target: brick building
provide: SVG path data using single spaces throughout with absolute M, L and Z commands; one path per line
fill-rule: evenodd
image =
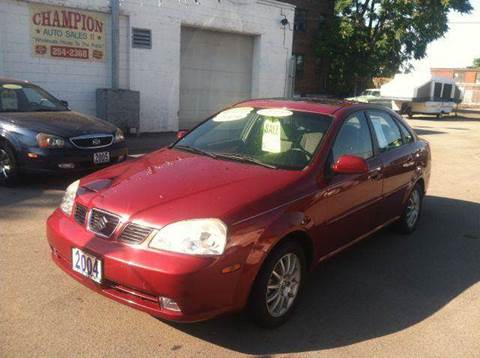
M 317 57 L 315 53 L 315 44 L 318 34 L 325 25 L 325 20 L 333 15 L 333 0 L 284 0 L 284 1 L 295 5 L 295 20 L 292 29 L 294 33 L 293 38 L 293 47 L 292 54 L 296 65 L 294 91 L 295 94 L 319 94 L 327 92 L 326 86 L 328 66 L 328 59 Z
M 463 105 L 472 105 L 476 106 L 480 105 L 480 68 L 432 68 L 431 71 L 432 76 L 445 77 L 454 79 L 460 88 L 464 91 Z

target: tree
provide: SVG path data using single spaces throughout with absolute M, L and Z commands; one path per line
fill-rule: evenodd
M 460 13 L 469 13 L 473 8 L 468 0 L 334 0 L 335 5 L 333 18 L 327 20 L 326 25 L 319 35 L 317 50 L 318 56 L 329 58 L 328 85 L 329 91 L 338 95 L 345 95 L 353 92 L 359 86 L 365 85 L 374 77 L 390 77 L 402 68 L 406 69 L 410 68 L 409 62 L 414 59 L 420 59 L 425 56 L 427 45 L 431 42 L 443 36 L 449 29 L 447 16 L 450 11 L 456 11 Z
M 473 61 L 473 67 L 478 67 L 476 68 L 480 67 L 480 56 L 479 58 L 475 58 Z

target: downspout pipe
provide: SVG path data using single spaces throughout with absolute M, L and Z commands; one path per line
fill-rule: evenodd
M 112 89 L 117 90 L 119 87 L 119 0 L 110 0 L 111 8 L 111 79 Z

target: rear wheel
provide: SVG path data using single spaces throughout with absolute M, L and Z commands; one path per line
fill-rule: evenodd
M 14 153 L 10 146 L 4 141 L 0 140 L 0 185 L 9 186 L 14 185 L 16 181 L 18 174 L 18 170 Z
M 398 226 L 400 232 L 406 234 L 412 233 L 416 229 L 421 213 L 423 201 L 423 192 L 420 185 L 416 184 L 410 195 L 403 213 L 399 221 Z
M 410 119 L 414 118 L 413 117 L 413 113 L 411 108 L 409 106 L 406 111 L 407 117 Z
M 301 245 L 293 241 L 289 241 L 275 249 L 265 261 L 254 283 L 249 300 L 249 310 L 252 317 L 259 325 L 266 327 L 275 327 L 284 323 L 290 317 L 297 302 L 302 289 L 306 273 L 306 263 L 305 254 Z

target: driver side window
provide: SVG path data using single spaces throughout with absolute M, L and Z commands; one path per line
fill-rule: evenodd
M 367 121 L 362 112 L 359 112 L 346 119 L 337 137 L 332 149 L 333 162 L 335 163 L 341 155 L 354 155 L 362 158 L 367 159 L 373 156 L 373 149 L 371 136 Z

